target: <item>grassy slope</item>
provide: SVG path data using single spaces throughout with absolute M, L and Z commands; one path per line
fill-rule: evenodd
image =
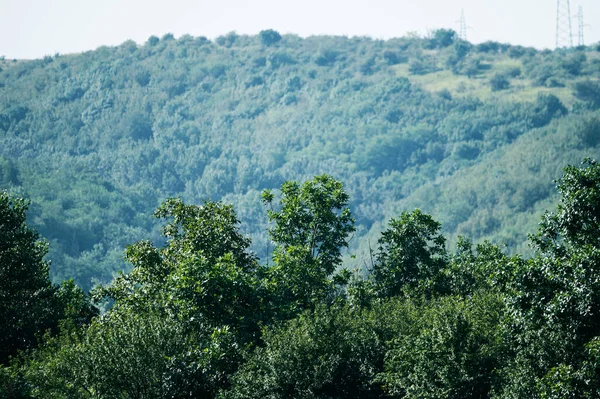
M 474 77 L 469 77 L 462 75 L 457 75 L 448 70 L 443 70 L 423 75 L 411 75 L 408 64 L 401 64 L 394 67 L 395 73 L 399 76 L 409 78 L 410 81 L 431 92 L 439 92 L 446 89 L 454 96 L 461 97 L 474 96 L 482 100 L 495 98 L 511 102 L 528 101 L 534 101 L 540 93 L 554 94 L 567 106 L 573 105 L 575 98 L 570 87 L 552 87 L 534 86 L 532 80 L 522 76 L 509 78 L 511 88 L 497 92 L 492 92 L 488 81 L 496 74 L 505 74 L 514 68 L 524 69 L 523 60 L 512 58 L 507 55 L 487 55 L 482 63 L 484 69 Z M 591 53 L 587 56 L 591 60 L 600 60 L 600 54 Z M 569 83 L 575 83 L 576 79 Z

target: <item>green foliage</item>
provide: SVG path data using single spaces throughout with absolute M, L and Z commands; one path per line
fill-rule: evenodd
M 459 238 L 456 251 L 448 255 L 440 224 L 421 211 L 405 212 L 382 233 L 370 276 L 353 275 L 344 269 L 333 275 L 334 268 L 341 266 L 341 249 L 354 228 L 347 204 L 349 199 L 340 182 L 324 174 L 302 184 L 284 182 L 278 206 L 272 191 L 263 191 L 262 201 L 269 206 L 270 232 L 276 244 L 272 265 L 261 265 L 249 249 L 251 241 L 241 234 L 233 207 L 207 201 L 201 206 L 187 205 L 180 199 L 167 199 L 154 214 L 166 221 L 162 231 L 167 242 L 159 248 L 144 240 L 127 248 L 127 257 L 134 269 L 96 292 L 99 298 L 112 298 L 113 306 L 90 323 L 96 314 L 82 291 L 71 280 L 56 288 L 45 282 L 50 289 L 51 327 L 37 350 L 33 346 L 0 368 L 0 394 L 9 397 L 73 397 L 342 398 L 352 397 L 461 398 L 533 398 L 595 397 L 600 387 L 599 373 L 600 259 L 597 212 L 599 175 L 597 162 L 588 159 L 579 167 L 568 166 L 557 185 L 562 197 L 555 213 L 545 215 L 533 243 L 538 253 L 532 258 L 505 255 L 500 248 L 487 242 L 474 246 L 469 239 Z M 34 245 L 37 236 L 24 225 L 25 202 L 6 195 L 6 220 L 13 220 Z M 36 247 L 23 245 L 16 250 L 35 254 Z M 21 306 L 25 313 L 35 310 L 35 302 Z
M 1 64 L 0 85 L 7 100 L 0 107 L 0 186 L 32 198 L 29 220 L 49 241 L 53 280 L 75 279 L 53 287 L 48 280 L 44 246 L 34 233 L 16 244 L 25 263 L 43 274 L 16 273 L 3 280 L 8 290 L 18 291 L 33 278 L 36 292 L 6 306 L 22 323 L 3 338 L 22 337 L 0 369 L 0 395 L 50 397 L 352 397 L 412 396 L 417 397 L 593 397 L 598 390 L 598 248 L 594 203 L 598 167 L 591 160 L 581 168 L 570 168 L 558 185 L 564 197 L 556 212 L 545 217 L 532 249 L 525 248 L 525 231 L 532 231 L 541 210 L 556 200 L 550 181 L 559 177 L 561 166 L 597 154 L 598 132 L 594 87 L 600 76 L 597 57 L 586 47 L 569 52 L 536 50 L 491 42 L 475 46 L 459 40 L 451 30 L 439 30 L 426 39 L 414 37 L 383 41 L 364 38 L 282 36 L 270 30 L 253 37 L 231 33 L 213 40 L 168 34 L 139 46 L 132 42 L 81 54 Z M 96 291 L 107 313 L 87 326 L 96 313 L 83 292 L 116 276 L 115 282 Z M 503 75 L 511 89 L 491 92 L 487 81 Z M 172 196 L 155 213 L 167 222 L 161 237 L 158 223 L 148 216 L 161 200 Z M 404 213 L 384 228 L 385 218 L 419 206 L 424 212 Z M 209 198 L 235 203 L 239 216 L 220 202 L 200 201 Z M 369 247 L 384 229 L 375 255 Z M 260 192 L 270 214 L 261 212 Z M 507 256 L 517 248 L 526 256 Z M 354 274 L 343 268 L 361 266 Z
M 399 218 L 390 220 L 388 229 L 382 232 L 381 237 L 378 242 L 378 249 L 373 267 L 373 276 L 380 296 L 387 297 L 399 295 L 403 288 L 409 287 L 413 289 L 424 284 L 423 289 L 430 289 L 433 280 L 444 266 L 446 261 L 445 238 L 439 233 L 441 225 L 426 214 L 417 209 L 412 212 L 403 212 Z
M 259 33 L 259 37 L 263 45 L 268 46 L 270 46 L 280 41 L 281 40 L 281 36 L 277 31 L 270 29 L 268 30 L 264 30 Z
M 358 256 L 354 266 L 363 265 L 361 238 L 378 234 L 378 227 L 398 209 L 407 209 L 438 201 L 438 197 L 419 198 L 434 182 L 461 179 L 462 171 L 483 171 L 498 156 L 512 157 L 521 174 L 528 169 L 514 140 L 539 135 L 533 130 L 555 119 L 563 121 L 567 114 L 556 112 L 550 117 L 536 101 L 539 91 L 555 96 L 570 111 L 591 118 L 593 103 L 583 98 L 574 104 L 576 90 L 561 88 L 581 82 L 595 82 L 599 76 L 595 57 L 585 49 L 570 54 L 537 51 L 496 43 L 475 46 L 456 39 L 454 31 L 441 28 L 428 38 L 408 37 L 383 41 L 364 38 L 326 37 L 301 38 L 268 30 L 255 36 L 228 34 L 212 41 L 202 37 L 150 37 L 143 46 L 129 42 L 80 54 L 2 64 L 0 84 L 7 101 L 0 108 L 0 158 L 0 186 L 20 191 L 34 202 L 30 221 L 50 241 L 51 278 L 55 282 L 71 278 L 86 291 L 129 268 L 121 253 L 127 244 L 145 238 L 160 240 L 159 225 L 148 216 L 164 198 L 180 196 L 190 203 L 224 199 L 245 210 L 239 217 L 254 242 L 252 249 L 264 258 L 267 246 L 260 204 L 252 200 L 261 190 L 277 188 L 285 179 L 303 181 L 322 173 L 338 176 L 352 195 L 352 205 L 357 222 L 356 239 L 348 245 Z M 536 192 L 515 211 L 498 216 L 491 201 L 477 201 L 469 208 L 463 206 L 451 223 L 443 219 L 449 212 L 434 214 L 453 238 L 466 233 L 476 242 L 484 238 L 504 239 L 512 249 L 525 247 L 524 233 L 537 217 L 530 204 L 549 199 L 550 189 L 521 183 L 509 167 L 496 186 L 507 185 L 499 194 L 491 185 L 478 192 L 480 197 L 499 195 L 499 202 L 510 202 L 514 193 Z M 543 182 L 556 178 L 561 165 L 592 155 L 586 140 L 576 147 L 555 143 L 562 157 L 548 157 L 542 162 Z M 497 73 L 510 77 L 511 88 L 490 94 L 485 83 Z M 517 59 L 507 58 L 510 50 L 524 54 Z M 511 228 L 527 218 L 528 227 Z M 571 73 L 574 64 L 580 69 L 577 76 Z M 440 197 L 448 208 L 453 201 Z M 415 206 L 405 207 L 404 201 L 412 201 Z
M 0 186 L 4 187 L 8 187 L 11 185 L 19 185 L 20 183 L 18 177 L 18 173 L 17 169 L 12 162 L 8 159 L 0 157 Z
M 378 333 L 376 315 L 370 312 L 353 311 L 347 307 L 335 307 L 328 309 L 320 307 L 313 312 L 305 312 L 297 319 L 278 329 L 265 331 L 264 335 L 265 347 L 257 349 L 249 360 L 234 377 L 232 389 L 223 396 L 226 398 L 378 398 L 383 396 L 383 389 L 372 381 L 383 362 L 385 345 Z
M 348 235 L 355 231 L 354 224 L 348 205 L 349 197 L 340 182 L 327 175 L 321 175 L 301 185 L 296 182 L 288 181 L 281 186 L 281 201 L 279 206 L 280 210 L 268 210 L 269 220 L 275 224 L 268 232 L 277 246 L 275 250 L 276 256 L 285 254 L 297 248 L 305 249 L 309 258 L 327 274 L 331 274 L 341 262 L 341 248 L 348 246 Z M 264 202 L 270 204 L 273 198 L 268 192 L 262 195 Z
M 47 249 L 47 243 L 39 239 L 39 235 L 27 226 L 25 214 L 29 205 L 28 201 L 0 190 L 0 317 L 3 321 L 0 327 L 0 396 L 8 398 L 23 398 L 30 397 L 31 386 L 26 378 L 24 354 L 34 351 L 41 342 L 54 336 L 59 332 L 71 331 L 76 332 L 85 328 L 98 313 L 96 308 L 92 306 L 87 295 L 70 280 L 64 282 L 58 287 L 51 284 L 48 273 L 48 264 L 44 259 Z
M 510 86 L 510 82 L 507 78 L 507 77 L 502 74 L 495 74 L 489 81 L 492 91 L 499 91 L 508 89 Z
M 344 191 L 341 183 L 326 175 L 322 175 L 302 184 L 289 181 L 281 186 L 281 199 L 277 210 L 272 208 L 268 212 L 269 219 L 274 225 L 269 229 L 269 233 L 276 246 L 273 252 L 274 267 L 269 272 L 273 293 L 281 307 L 276 312 L 278 318 L 287 318 L 300 310 L 313 307 L 316 301 L 320 301 L 329 296 L 335 288 L 336 277 L 332 278 L 332 274 L 342 261 L 341 250 L 348 245 L 348 235 L 355 231 L 354 220 L 347 206 L 349 198 L 348 194 Z M 262 194 L 263 202 L 272 207 L 273 195 L 269 190 Z
M 579 99 L 587 103 L 592 109 L 596 109 L 600 108 L 600 84 L 596 81 L 586 80 L 575 83 L 574 88 L 574 95 Z
M 412 59 L 409 63 L 408 69 L 411 74 L 418 75 L 423 75 L 432 73 L 438 70 L 437 64 L 434 58 L 429 56 L 423 56 L 418 58 Z
M 600 119 L 596 117 L 590 118 L 583 118 L 579 120 L 574 129 L 574 133 L 579 136 L 582 142 L 583 146 L 588 147 L 597 147 L 600 142 Z
M 465 69 L 467 76 L 472 76 L 476 73 L 479 68 L 478 64 L 476 70 L 472 70 L 472 66 L 467 66 L 464 64 L 470 64 L 469 62 L 465 62 L 465 59 L 469 53 L 472 47 L 469 42 L 462 41 L 455 41 L 452 47 L 452 52 L 446 61 L 446 66 L 451 69 L 455 73 L 459 73 L 461 69 Z M 469 61 L 478 60 L 478 58 L 474 58 L 472 57 Z
M 215 397 L 217 391 L 227 386 L 229 377 L 237 367 L 242 355 L 241 348 L 256 339 L 260 317 L 256 280 L 260 275 L 255 257 L 247 252 L 249 241 L 238 232 L 237 219 L 231 207 L 208 201 L 201 206 L 185 205 L 180 199 L 168 199 L 157 210 L 154 216 L 168 220 L 163 229 L 167 242 L 163 248 L 156 248 L 148 241 L 139 242 L 127 248 L 127 258 L 133 265 L 133 270 L 116 278 L 110 286 L 99 288 L 95 293 L 98 299 L 110 298 L 114 303 L 111 309 L 82 333 L 66 333 L 52 341 L 34 358 L 26 373 L 26 378 L 34 387 L 34 395 L 41 397 L 60 396 L 67 392 L 74 397 L 199 397 Z
M 78 397 L 82 398 L 113 397 L 129 398 L 146 397 L 151 398 L 197 396 L 212 398 L 225 376 L 218 371 L 225 363 L 224 357 L 236 349 L 223 337 L 228 331 L 215 330 L 212 334 L 202 331 L 191 333 L 179 322 L 160 312 L 152 311 L 139 314 L 114 312 L 110 316 L 94 322 L 82 337 L 72 336 L 62 338 L 63 342 L 51 342 L 33 361 L 27 372 L 27 377 L 33 387 L 33 397 Z
M 116 301 L 115 306 L 144 310 L 156 302 L 183 319 L 216 327 L 226 325 L 241 329 L 244 334 L 254 334 L 256 319 L 247 317 L 257 305 L 254 295 L 256 274 L 259 267 L 253 255 L 248 252 L 250 241 L 239 232 L 238 221 L 232 207 L 212 202 L 205 202 L 202 206 L 186 205 L 179 199 L 168 199 L 157 210 L 154 216 L 170 220 L 162 229 L 168 243 L 162 248 L 155 248 L 149 241 L 141 241 L 128 247 L 126 257 L 133 266 L 133 270 L 116 278 L 110 286 L 101 288 L 97 292 L 98 297 L 107 296 Z
M 266 273 L 247 250 L 250 242 L 239 233 L 237 219 L 231 207 L 208 201 L 201 206 L 186 205 L 179 199 L 169 199 L 158 208 L 154 216 L 168 220 L 162 230 L 167 242 L 163 248 L 156 248 L 146 240 L 127 248 L 127 258 L 134 265 L 131 272 L 120 276 L 109 286 L 96 290 L 97 298 L 111 298 L 114 304 L 110 311 L 81 334 L 65 332 L 60 338 L 51 341 L 31 362 L 25 374 L 27 381 L 34 386 L 34 396 L 50 396 L 68 392 L 71 396 L 134 397 L 141 391 L 145 397 L 176 397 L 193 396 L 214 397 L 218 391 L 227 387 L 232 374 L 240 364 L 243 346 L 257 341 L 260 322 L 269 322 L 269 315 L 291 317 L 284 311 L 296 305 L 280 301 L 264 308 L 261 303 L 272 298 L 271 291 L 262 289 L 261 285 L 274 285 L 277 291 L 286 282 L 292 291 L 309 284 L 305 300 L 316 303 L 322 297 L 314 290 L 319 288 L 319 281 L 295 279 L 282 260 L 277 260 L 270 273 Z M 295 257 L 295 250 L 313 248 L 313 259 L 307 266 L 329 270 L 322 278 L 326 278 L 340 261 L 339 249 L 332 246 L 345 243 L 345 236 L 353 229 L 351 216 L 345 206 L 348 199 L 340 183 L 327 176 L 320 176 L 302 185 L 286 184 L 282 187 L 282 208 L 280 212 L 271 211 L 271 215 L 279 224 L 302 220 L 293 236 L 282 235 L 281 225 L 272 234 L 282 240 L 281 247 L 301 268 L 306 257 Z M 273 279 L 282 269 L 290 272 L 290 281 Z M 268 193 L 264 193 L 265 200 L 274 200 Z M 331 280 L 343 284 L 347 278 Z M 63 290 L 68 293 L 69 283 Z
M 338 55 L 339 55 L 337 51 L 330 49 L 324 49 L 319 52 L 319 53 L 315 61 L 315 63 L 319 66 L 328 66 L 333 64 L 336 62 Z
M 365 169 L 370 169 L 379 173 L 395 170 L 402 171 L 411 163 L 414 154 L 419 148 L 419 144 L 411 139 L 400 137 L 402 136 L 377 136 L 370 140 L 358 155 L 357 160 L 358 165 Z M 391 111 L 387 117 L 388 121 L 393 122 L 398 122 L 401 116 L 395 111 Z M 427 134 L 427 130 L 422 133 Z
M 2 321 L 0 329 L 0 364 L 7 364 L 10 357 L 16 355 L 17 351 L 34 347 L 37 342 L 37 334 L 56 326 L 54 299 L 55 290 L 48 279 L 48 263 L 43 259 L 47 251 L 47 243 L 40 240 L 37 233 L 27 226 L 25 213 L 29 205 L 26 200 L 11 195 L 5 191 L 0 191 L 0 317 Z
M 565 174 L 557 183 L 557 188 L 561 195 L 561 200 L 555 213 L 546 213 L 540 226 L 540 231 L 534 238 L 534 242 L 542 252 L 561 254 L 568 248 L 596 248 L 600 247 L 599 237 L 596 233 L 600 227 L 600 165 L 595 161 L 588 159 L 583 162 L 582 167 L 568 166 L 565 170 Z
M 29 388 L 25 380 L 16 367 L 11 367 L 11 368 L 0 365 L 0 397 L 8 399 L 16 399 L 29 398 L 31 397 Z
M 549 123 L 552 119 L 560 117 L 568 113 L 567 109 L 557 97 L 551 94 L 539 94 L 536 100 L 536 105 L 535 110 L 536 114 L 533 120 L 533 124 L 537 127 L 544 126 Z
M 407 62 L 408 58 L 397 52 L 392 51 L 388 50 L 383 53 L 383 57 L 387 64 L 390 65 L 394 65 Z
M 525 47 L 521 46 L 514 46 L 509 49 L 508 53 L 511 58 L 519 58 L 523 57 L 526 53 L 527 49 Z
M 511 260 L 502 252 L 500 248 L 488 242 L 476 245 L 474 251 L 472 241 L 460 236 L 456 245 L 456 252 L 451 255 L 446 267 L 441 271 L 440 276 L 437 281 L 437 288 L 438 292 L 448 295 L 452 295 L 465 297 L 469 297 L 479 292 L 489 291 L 505 284 L 504 277 L 500 271 L 505 270 L 505 264 Z
M 597 367 L 591 365 L 589 348 L 593 346 L 600 329 L 596 315 L 600 310 L 599 289 L 600 256 L 597 243 L 597 186 L 600 181 L 598 165 L 594 161 L 586 160 L 581 167 L 568 166 L 557 186 L 562 196 L 556 212 L 544 216 L 538 233 L 531 238 L 539 252 L 538 256 L 528 261 L 515 261 L 507 269 L 506 286 L 509 294 L 507 303 L 513 316 L 508 328 L 515 339 L 517 352 L 512 369 L 526 370 L 527 377 L 508 370 L 505 395 L 537 395 L 541 397 L 587 397 L 588 393 L 598 389 Z
M 477 398 L 488 397 L 499 381 L 496 371 L 505 361 L 505 357 L 501 334 L 498 327 L 503 315 L 503 307 L 502 298 L 494 295 L 479 295 L 467 301 L 448 298 L 433 302 L 422 308 L 419 316 L 415 323 L 415 333 L 407 336 L 400 336 L 393 341 L 385 359 L 385 372 L 379 375 L 378 380 L 385 385 L 386 391 L 394 397 L 415 398 Z
M 465 75 L 469 77 L 475 77 L 481 72 L 482 68 L 481 59 L 478 57 L 469 57 L 461 64 L 463 65 L 458 64 L 453 70 L 457 69 L 457 72 L 461 72 Z M 456 67 L 463 67 L 458 70 Z
M 568 73 L 572 75 L 577 76 L 581 73 L 582 67 L 585 63 L 587 59 L 586 54 L 582 52 L 578 52 L 568 57 L 562 61 L 562 66 L 564 70 Z
M 430 46 L 433 48 L 444 48 L 452 45 L 457 39 L 457 34 L 454 30 L 448 29 L 438 29 L 434 31 L 430 40 Z
M 144 116 L 142 113 L 137 112 L 127 118 L 124 122 L 126 131 L 132 139 L 137 140 L 145 140 L 149 139 L 152 135 L 152 123 L 148 120 L 148 116 Z
M 153 35 L 149 37 L 147 41 L 148 45 L 153 46 L 157 45 L 159 43 L 160 39 L 156 36 Z
M 479 43 L 476 47 L 476 48 L 478 52 L 487 53 L 497 53 L 501 50 L 502 46 L 500 43 L 493 41 L 487 41 L 485 42 Z

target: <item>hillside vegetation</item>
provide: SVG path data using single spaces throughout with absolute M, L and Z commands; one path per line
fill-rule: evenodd
M 277 189 L 286 180 L 306 181 L 326 172 L 342 182 L 350 197 L 357 228 L 345 254 L 348 265 L 369 266 L 369 251 L 390 218 L 418 207 L 440 221 L 451 247 L 465 234 L 477 243 L 489 238 L 512 251 L 528 252 L 526 233 L 533 231 L 542 212 L 557 201 L 552 181 L 560 177 L 563 166 L 578 163 L 586 157 L 598 157 L 600 136 L 600 48 L 596 46 L 557 51 L 543 51 L 491 42 L 474 45 L 457 39 L 455 32 L 441 29 L 427 38 L 409 37 L 384 41 L 361 37 L 299 37 L 266 30 L 253 37 L 231 33 L 211 41 L 201 37 L 152 37 L 142 46 L 130 41 L 116 47 L 103 47 L 81 54 L 49 56 L 33 61 L 0 60 L 0 187 L 31 199 L 29 222 L 50 241 L 51 274 L 54 281 L 72 278 L 87 291 L 97 282 L 109 282 L 117 271 L 132 268 L 123 259 L 124 247 L 146 237 L 159 246 L 166 241 L 150 214 L 167 197 L 181 197 L 187 204 L 216 199 L 235 204 L 244 231 L 251 235 L 253 251 L 266 260 L 273 246 L 267 236 L 267 209 L 260 200 L 263 189 Z

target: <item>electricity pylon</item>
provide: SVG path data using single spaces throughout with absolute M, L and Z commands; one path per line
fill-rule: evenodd
M 465 16 L 464 11 L 464 9 L 461 9 L 460 25 L 459 38 L 460 39 L 464 41 L 467 41 L 467 28 Z
M 579 5 L 578 10 L 577 18 L 578 22 L 578 46 L 585 46 L 584 35 L 584 30 L 586 27 L 590 28 L 590 25 L 586 24 L 584 24 L 583 7 Z
M 573 46 L 573 41 L 571 21 L 570 4 L 570 0 L 557 0 L 556 34 L 556 48 L 568 48 Z

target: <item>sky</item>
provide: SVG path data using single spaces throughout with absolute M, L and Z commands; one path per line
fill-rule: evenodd
M 47 55 L 75 53 L 94 49 L 103 45 L 118 45 L 130 39 L 142 44 L 152 35 L 161 36 L 169 32 L 178 37 L 185 34 L 214 38 L 234 31 L 240 34 L 256 34 L 262 30 L 269 29 L 306 36 L 324 34 L 331 35 L 368 36 L 379 39 L 404 36 L 408 33 L 416 33 L 423 36 L 435 29 L 450 28 L 459 31 L 460 10 L 464 10 L 467 26 L 467 39 L 474 43 L 490 40 L 540 48 L 555 48 L 557 0 L 301 0 L 28 0 L 0 0 L 0 56 L 21 59 L 39 58 Z M 578 23 L 576 17 L 578 6 L 582 6 L 585 25 L 584 32 L 585 44 L 600 42 L 600 0 L 570 0 L 574 42 L 577 44 Z M 566 4 L 569 0 L 559 0 Z

